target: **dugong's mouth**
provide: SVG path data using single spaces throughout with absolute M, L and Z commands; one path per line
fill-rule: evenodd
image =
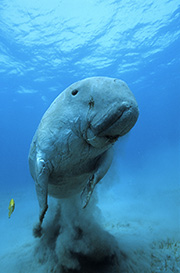
M 108 138 L 110 142 L 115 142 L 119 137 L 124 135 L 129 132 L 136 122 L 139 114 L 138 107 L 135 106 L 130 104 L 122 103 L 120 107 L 112 107 L 105 113 L 99 118 L 95 117 L 93 120 L 91 124 L 91 129 L 94 135 L 95 135 L 99 137 L 104 137 Z

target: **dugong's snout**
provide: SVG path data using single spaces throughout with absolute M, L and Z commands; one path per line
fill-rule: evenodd
M 124 103 L 124 104 L 122 107 L 122 112 L 118 119 L 113 122 L 112 123 L 105 131 L 104 129 L 104 134 L 106 134 L 106 136 L 114 137 L 120 137 L 128 133 L 133 127 L 138 119 L 139 113 L 138 107 L 136 103 Z
M 138 106 L 134 98 L 133 100 L 127 101 L 122 102 L 120 105 L 117 103 L 112 104 L 110 108 L 104 114 L 101 118 L 91 123 L 91 129 L 95 136 L 103 137 L 105 136 L 115 141 L 119 137 L 124 135 L 128 133 L 132 128 L 135 124 L 138 118 L 139 114 Z

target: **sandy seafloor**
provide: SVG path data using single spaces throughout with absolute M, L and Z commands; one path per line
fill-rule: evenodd
M 135 179 L 142 182 L 135 183 L 132 178 L 135 174 L 124 171 L 120 178 L 117 169 L 112 167 L 109 173 L 98 186 L 88 207 L 82 211 L 79 195 L 71 200 L 63 200 L 59 202 L 49 197 L 49 208 L 43 224 L 44 233 L 41 239 L 35 239 L 32 234 L 32 228 L 38 217 L 38 207 L 33 180 L 26 188 L 18 189 L 8 193 L 1 193 L 0 224 L 1 243 L 0 252 L 0 273 L 7 273 L 57 272 L 64 273 L 76 272 L 87 273 L 92 272 L 97 273 L 136 272 L 134 273 L 147 272 L 156 273 L 161 272 L 176 273 L 180 272 L 180 216 L 179 212 L 180 202 L 180 191 L 178 182 L 172 189 L 170 181 L 163 187 L 158 185 L 158 181 L 165 182 L 167 175 L 163 168 L 156 172 L 149 168 L 146 173 L 147 177 L 142 178 L 136 173 Z M 10 219 L 8 219 L 8 203 L 13 196 L 16 204 L 15 210 Z M 143 188 L 143 179 L 147 181 Z M 170 173 L 169 177 L 176 179 Z

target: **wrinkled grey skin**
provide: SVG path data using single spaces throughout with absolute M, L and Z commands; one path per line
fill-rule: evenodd
M 54 101 L 44 115 L 35 134 L 31 144 L 29 155 L 29 166 L 31 174 L 35 182 L 36 190 L 40 209 L 39 220 L 34 229 L 34 236 L 41 236 L 41 227 L 43 219 L 48 207 L 47 202 L 47 198 L 48 194 L 56 198 L 67 198 L 82 191 L 83 207 L 86 207 L 96 184 L 103 178 L 111 165 L 113 153 L 112 147 L 116 140 L 130 131 L 135 124 L 139 114 L 137 102 L 128 87 L 123 81 L 116 79 L 104 77 L 94 77 L 82 80 L 73 84 L 62 92 Z

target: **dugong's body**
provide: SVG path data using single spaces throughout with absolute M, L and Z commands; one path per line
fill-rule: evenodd
M 112 147 L 116 140 L 130 131 L 136 122 L 139 115 L 138 106 L 134 97 L 128 87 L 123 81 L 116 79 L 104 77 L 95 77 L 82 80 L 73 84 L 62 92 L 54 101 L 44 115 L 35 134 L 31 144 L 29 155 L 29 166 L 31 174 L 35 182 L 37 195 L 40 208 L 39 222 L 34 230 L 35 236 L 40 236 L 41 226 L 43 219 L 47 209 L 47 194 L 57 198 L 66 198 L 81 192 L 84 199 L 84 208 L 88 203 L 91 195 L 96 184 L 101 180 L 108 170 L 111 164 L 112 158 Z

